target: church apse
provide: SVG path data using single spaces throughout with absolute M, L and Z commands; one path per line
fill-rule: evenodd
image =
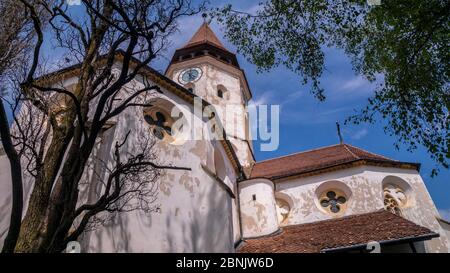
M 274 233 L 279 229 L 278 216 L 275 199 L 273 183 L 269 180 L 265 179 L 252 179 L 254 180 L 249 180 L 239 183 L 239 196 L 241 211 L 241 218 L 243 230 L 243 238 L 250 238 L 262 236 Z

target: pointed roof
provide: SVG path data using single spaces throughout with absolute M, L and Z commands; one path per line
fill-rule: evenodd
M 226 50 L 226 49 L 210 27 L 209 27 L 208 23 L 204 22 L 199 28 L 186 45 L 181 48 L 186 48 L 201 44 L 210 44 L 220 48 L 224 50 Z
M 190 59 L 207 55 L 209 56 L 236 67 L 236 68 L 240 69 L 239 64 L 237 60 L 236 55 L 225 48 L 221 41 L 220 41 L 207 22 L 204 22 L 190 39 L 189 42 L 182 47 L 176 50 L 169 65 L 169 68 L 171 64 Z
M 333 171 L 337 168 L 351 167 L 358 163 L 362 164 L 386 166 L 419 170 L 420 164 L 416 163 L 402 162 L 390 159 L 386 157 L 366 151 L 348 144 L 339 144 L 331 146 L 324 147 L 313 150 L 293 154 L 285 156 L 257 162 L 254 166 L 251 173 L 251 178 L 266 178 L 274 180 L 286 178 L 292 176 L 312 174 L 319 172 Z

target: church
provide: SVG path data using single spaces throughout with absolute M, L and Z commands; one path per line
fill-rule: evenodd
M 128 108 L 101 135 L 88 170 L 84 176 L 83 190 L 88 201 L 101 191 L 102 163 L 112 153 L 116 139 L 122 139 L 129 132 L 127 148 L 131 152 L 139 147 L 139 135 L 150 135 L 157 141 L 153 148 L 162 163 L 189 168 L 186 170 L 165 170 L 158 179 L 158 209 L 149 214 L 139 211 L 117 214 L 107 223 L 84 233 L 79 240 L 83 252 L 195 252 L 258 253 L 365 252 L 450 252 L 450 223 L 442 220 L 419 172 L 420 164 L 395 160 L 343 143 L 261 161 L 255 161 L 249 114 L 246 110 L 252 95 L 245 73 L 240 67 L 235 54 L 226 49 L 207 23 L 203 23 L 194 35 L 183 47 L 176 50 L 164 74 L 146 66 L 129 88 L 148 82 L 158 85 L 162 91 L 151 100 L 153 106 Z M 9 166 L 6 156 L 0 155 L 0 206 L 2 210 L 0 220 L 0 247 L 6 234 L 10 199 Z M 68 85 L 76 81 L 77 75 L 69 68 L 51 74 Z M 209 107 L 209 115 L 197 112 Z M 167 129 L 176 125 L 179 130 Z

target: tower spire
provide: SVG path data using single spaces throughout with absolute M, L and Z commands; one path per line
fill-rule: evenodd
M 176 50 L 168 67 L 175 63 L 205 56 L 211 57 L 234 67 L 239 68 L 239 64 L 235 54 L 226 49 L 222 43 L 210 27 L 208 17 L 205 13 L 202 16 L 204 21 L 188 42 L 182 47 Z
M 209 24 L 207 20 L 207 16 L 208 15 L 204 14 L 202 15 L 203 19 L 203 23 L 189 41 L 182 49 L 197 45 L 204 44 L 209 44 L 219 48 L 223 50 L 227 50 L 209 26 Z

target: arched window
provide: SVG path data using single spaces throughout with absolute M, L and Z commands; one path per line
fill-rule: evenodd
M 280 225 L 283 225 L 288 224 L 288 219 L 292 208 L 294 203 L 292 199 L 289 195 L 280 192 L 276 192 L 275 194 L 275 198 L 277 211 L 278 221 Z
M 388 176 L 383 179 L 382 185 L 383 187 L 383 196 L 384 206 L 385 210 L 389 211 L 397 215 L 402 216 L 403 212 L 403 209 L 412 205 L 413 205 L 412 190 L 411 186 L 404 180 L 399 177 L 393 176 Z
M 401 187 L 394 184 L 386 184 L 383 186 L 384 202 L 384 208 L 388 211 L 401 216 L 402 212 L 401 208 L 408 202 L 407 197 L 404 191 Z
M 277 210 L 278 218 L 279 223 L 282 223 L 286 221 L 290 211 L 290 205 L 286 201 L 277 198 L 276 201 Z
M 226 99 L 228 98 L 228 92 L 226 88 L 222 85 L 218 85 L 217 88 L 217 96 L 221 98 Z

